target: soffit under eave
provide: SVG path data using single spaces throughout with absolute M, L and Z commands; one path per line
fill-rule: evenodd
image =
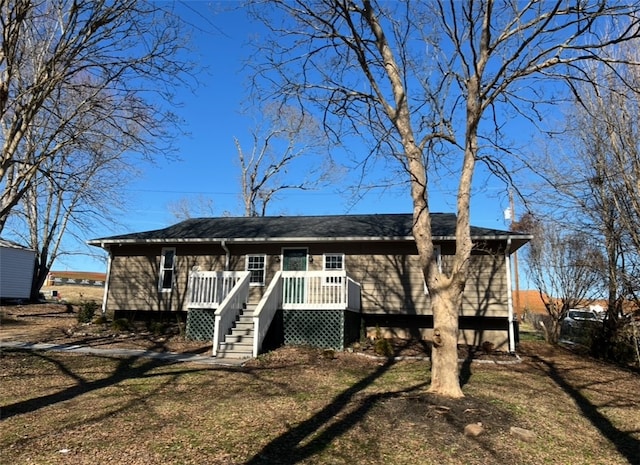
M 110 246 L 127 245 L 168 245 L 191 244 L 216 244 L 220 245 L 223 243 L 241 245 L 262 243 L 277 244 L 327 243 L 346 242 L 414 242 L 412 235 L 405 237 L 366 237 L 332 238 L 328 237 L 314 238 L 239 238 L 229 239 L 213 238 L 181 239 L 177 238 L 167 239 L 134 239 L 108 240 L 94 240 L 86 242 L 90 245 L 108 250 Z M 471 238 L 475 242 L 485 241 L 506 243 L 511 239 L 510 253 L 514 252 L 531 240 L 533 236 L 482 236 Z M 438 243 L 447 242 L 455 242 L 455 236 L 434 236 L 433 241 Z

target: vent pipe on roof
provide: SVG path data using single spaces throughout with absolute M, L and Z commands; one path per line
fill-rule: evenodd
M 222 240 L 221 242 L 221 246 L 225 252 L 225 266 L 224 270 L 229 272 L 230 262 L 230 251 L 226 244 L 226 240 Z

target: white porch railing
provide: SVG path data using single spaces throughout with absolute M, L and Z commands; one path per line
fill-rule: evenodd
M 279 271 L 274 277 L 255 310 L 253 319 L 254 327 L 253 356 L 258 355 L 275 314 L 279 309 L 310 310 L 336 309 L 360 311 L 360 296 L 361 290 L 360 285 L 347 275 L 345 271 Z M 190 275 L 188 292 L 190 309 L 201 308 L 215 309 L 213 345 L 213 356 L 216 356 L 220 344 L 235 322 L 244 304 L 248 301 L 250 272 L 212 272 L 193 271 Z
M 360 310 L 360 285 L 348 276 L 345 271 L 282 271 L 282 309 L 343 309 Z
M 213 356 L 217 356 L 218 347 L 234 324 L 243 307 L 247 303 L 249 291 L 250 272 L 240 272 L 239 275 L 241 276 L 232 289 L 228 293 L 215 312 L 213 346 Z
M 270 325 L 278 309 L 280 308 L 282 300 L 282 288 L 281 271 L 277 272 L 259 303 L 254 312 L 253 322 L 254 326 L 253 356 L 257 358 L 262 348 L 262 346 Z
M 188 291 L 189 301 L 187 306 L 189 309 L 194 308 L 218 308 L 222 302 L 240 279 L 242 279 L 247 272 L 226 271 L 192 271 L 189 276 L 189 284 Z
M 347 276 L 347 309 L 359 311 L 361 310 L 361 287 L 360 283 L 356 282 L 351 278 Z

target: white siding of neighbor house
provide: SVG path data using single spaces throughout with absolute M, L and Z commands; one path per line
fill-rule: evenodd
M 34 269 L 35 251 L 13 245 L 0 244 L 0 298 L 7 299 L 29 299 Z

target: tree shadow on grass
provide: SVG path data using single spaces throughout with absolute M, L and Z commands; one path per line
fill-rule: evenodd
M 371 394 L 358 399 L 357 394 L 369 386 L 386 372 L 395 364 L 390 359 L 375 371 L 341 393 L 319 412 L 268 443 L 253 457 L 247 461 L 244 465 L 252 465 L 278 463 L 292 465 L 300 462 L 324 450 L 335 439 L 343 435 L 360 422 L 373 407 L 382 400 L 397 396 L 402 392 L 388 392 Z M 421 389 L 429 383 L 423 383 L 401 393 L 405 393 Z M 348 409 L 350 405 L 356 405 L 353 410 Z
M 558 369 L 555 363 L 537 356 L 532 356 L 533 359 L 544 366 L 548 375 L 563 391 L 570 395 L 582 413 L 601 433 L 605 437 L 614 445 L 620 454 L 624 456 L 630 465 L 640 465 L 640 441 L 631 436 L 630 432 L 626 432 L 621 430 L 614 425 L 611 420 L 601 413 L 596 405 L 590 401 L 567 379 L 562 374 L 562 370 Z
M 159 367 L 166 366 L 181 362 L 170 362 L 154 359 L 149 359 L 140 364 L 141 357 L 132 357 L 122 358 L 113 372 L 103 378 L 95 380 L 87 380 L 72 371 L 64 364 L 53 357 L 49 357 L 40 352 L 27 351 L 31 355 L 35 355 L 57 366 L 58 370 L 65 375 L 74 380 L 76 384 L 54 393 L 21 401 L 7 405 L 3 405 L 0 409 L 0 421 L 19 415 L 37 411 L 48 406 L 73 399 L 83 394 L 115 385 L 126 380 L 150 376 L 150 372 Z M 201 369 L 183 370 L 180 374 L 197 371 Z
M 459 375 L 460 387 L 464 387 L 465 385 L 469 383 L 472 375 L 471 367 L 473 360 L 473 356 L 470 352 L 469 355 L 465 358 L 460 366 Z

